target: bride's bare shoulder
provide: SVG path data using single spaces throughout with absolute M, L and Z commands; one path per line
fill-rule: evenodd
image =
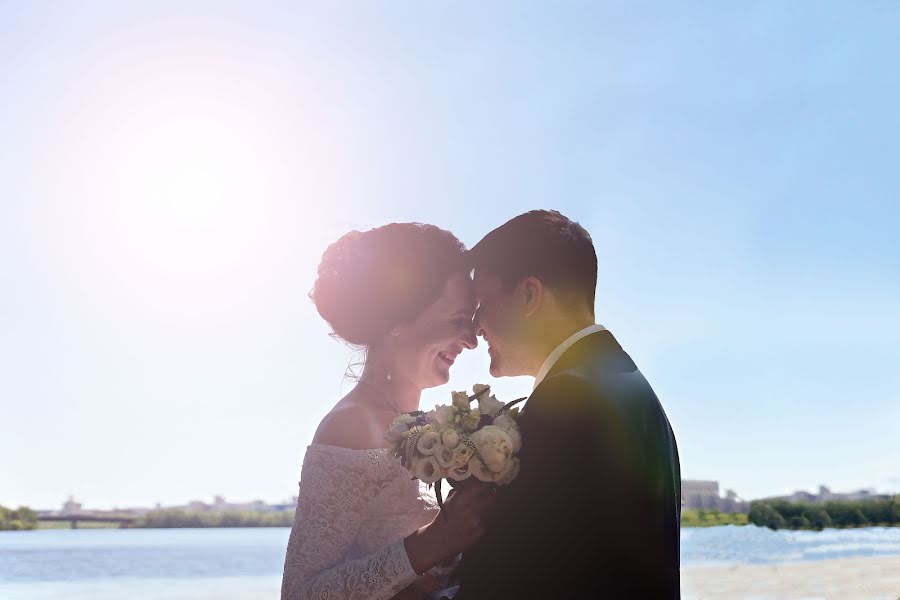
M 373 439 L 373 433 L 375 418 L 371 410 L 367 406 L 353 402 L 349 402 L 345 400 L 337 404 L 321 421 L 313 438 L 313 443 L 356 450 L 368 449 L 382 445 L 380 440 Z

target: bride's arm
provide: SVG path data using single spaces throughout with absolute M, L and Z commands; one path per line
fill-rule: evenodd
M 490 500 L 476 489 L 453 495 L 447 501 L 441 517 L 386 548 L 357 559 L 344 560 L 357 532 L 358 525 L 366 514 L 374 492 L 366 489 L 367 474 L 365 462 L 338 465 L 323 456 L 316 456 L 305 463 L 292 531 L 289 540 L 282 586 L 282 600 L 364 598 L 377 600 L 390 598 L 414 582 L 420 574 L 466 548 L 482 533 L 480 517 Z
M 296 600 L 308 598 L 341 599 L 354 597 L 389 598 L 414 581 L 417 576 L 406 555 L 403 540 L 370 555 L 352 560 L 345 559 L 377 489 L 368 471 L 367 458 L 362 456 L 355 460 L 338 460 L 323 453 L 307 457 L 299 489 L 297 507 L 287 549 L 282 587 L 282 600 Z

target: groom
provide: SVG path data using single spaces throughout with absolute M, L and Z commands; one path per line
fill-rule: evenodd
M 597 257 L 589 234 L 578 224 L 555 211 L 539 210 L 522 214 L 491 232 L 470 251 L 479 306 L 475 316 L 476 331 L 489 345 L 492 376 L 534 375 L 536 385 L 519 418 L 522 437 L 521 470 L 515 481 L 498 489 L 496 506 L 485 522 L 487 533 L 464 557 L 459 571 L 461 587 L 455 600 L 544 598 L 679 599 L 680 466 L 673 430 L 652 388 L 610 332 L 594 321 Z

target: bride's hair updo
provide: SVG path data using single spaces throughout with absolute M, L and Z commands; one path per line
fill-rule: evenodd
M 465 247 L 453 234 L 432 225 L 417 223 L 393 223 L 364 232 L 349 231 L 325 250 L 318 268 L 318 276 L 309 295 L 323 319 L 327 321 L 337 336 L 354 345 L 369 346 L 396 326 L 411 321 L 440 296 L 449 275 L 466 270 Z

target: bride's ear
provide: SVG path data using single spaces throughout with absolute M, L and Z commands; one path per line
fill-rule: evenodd
M 540 307 L 542 303 L 545 289 L 543 283 L 535 277 L 527 277 L 520 283 L 524 312 L 524 316 L 532 316 Z

